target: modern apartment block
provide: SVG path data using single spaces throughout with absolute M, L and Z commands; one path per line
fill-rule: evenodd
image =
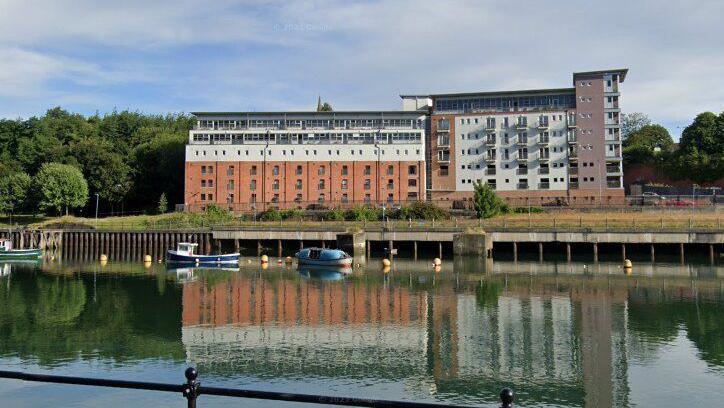
M 567 204 L 577 206 L 624 201 L 622 182 L 619 94 L 619 84 L 625 80 L 627 69 L 573 73 L 573 88 L 430 95 L 430 136 L 428 197 L 437 202 L 450 202 L 450 206 L 468 207 L 473 195 L 475 181 L 486 182 L 513 205 Z M 403 96 L 405 106 L 415 105 L 420 96 Z
M 186 149 L 185 204 L 188 210 L 199 210 L 212 203 L 234 211 L 264 210 L 271 207 L 307 209 L 341 207 L 364 204 L 379 205 L 383 203 L 396 204 L 424 199 L 425 189 L 425 112 L 411 111 L 360 111 L 352 112 L 196 112 L 197 124 L 191 131 Z
M 416 200 L 431 200 L 440 205 L 456 208 L 471 208 L 475 181 L 489 184 L 512 205 L 560 205 L 583 206 L 623 202 L 619 96 L 619 86 L 626 77 L 627 69 L 573 73 L 573 87 L 552 89 L 424 95 L 402 95 L 402 111 L 294 112 L 196 112 L 197 124 L 190 132 L 186 153 L 185 204 L 189 210 L 201 209 L 212 203 L 236 211 L 263 210 L 267 208 L 317 208 L 348 207 L 359 204 L 394 205 Z

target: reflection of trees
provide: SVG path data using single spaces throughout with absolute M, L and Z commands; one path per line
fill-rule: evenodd
M 95 283 L 92 276 L 84 275 L 80 278 L 68 276 L 50 276 L 42 274 L 15 273 L 10 287 L 0 284 L 0 346 L 0 355 L 17 355 L 23 358 L 37 358 L 41 364 L 55 364 L 62 360 L 93 357 L 99 355 L 119 361 L 142 358 L 157 358 L 184 359 L 184 353 L 180 338 L 181 294 L 177 287 L 169 288 L 159 296 L 156 283 L 153 279 L 106 276 L 98 276 Z
M 660 294 L 652 298 L 645 294 L 633 295 L 628 307 L 629 321 L 629 328 L 632 334 L 632 351 L 636 357 L 646 360 L 653 359 L 663 344 L 673 341 L 682 327 L 686 329 L 687 338 L 693 342 L 701 353 L 701 358 L 708 363 L 724 367 L 724 305 L 720 302 L 714 302 L 692 299 L 670 299 Z
M 476 304 L 482 309 L 488 306 L 494 306 L 498 304 L 498 299 L 503 289 L 503 283 L 499 281 L 487 280 L 482 280 L 478 286 L 476 286 L 475 290 Z

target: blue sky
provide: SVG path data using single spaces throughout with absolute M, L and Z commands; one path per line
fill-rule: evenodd
M 275 1 L 127 0 L 122 2 L 99 0 L 0 0 L 0 117 L 13 118 L 36 115 L 55 105 L 84 114 L 129 109 L 152 113 L 229 110 L 313 110 L 318 94 L 337 110 L 357 109 L 400 108 L 399 93 L 461 92 L 570 86 L 573 71 L 626 67 L 631 70 L 622 88 L 622 109 L 626 112 L 640 111 L 669 128 L 675 138 L 699 111 L 724 111 L 723 1 L 615 1 L 595 2 L 567 1 Z

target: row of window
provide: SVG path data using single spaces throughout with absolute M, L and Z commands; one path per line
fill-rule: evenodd
M 209 166 L 201 165 L 201 175 L 213 174 L 213 166 Z M 418 165 L 409 165 L 407 174 L 413 176 L 418 174 Z M 317 168 L 317 175 L 325 175 L 326 171 L 326 166 L 322 165 Z M 342 165 L 340 171 L 341 175 L 348 175 L 349 171 L 349 167 L 346 165 Z M 280 166 L 276 165 L 272 167 L 272 175 L 280 175 Z M 389 175 L 394 175 L 394 165 L 388 165 L 385 172 Z M 235 171 L 234 165 L 227 167 L 227 176 L 233 176 Z M 366 165 L 364 168 L 364 175 L 371 175 L 372 166 Z M 294 174 L 299 175 L 303 174 L 303 166 L 297 165 Z M 256 175 L 258 170 L 256 165 L 252 165 L 249 170 L 251 175 Z M 202 180 L 202 184 L 206 182 L 206 180 Z M 212 183 L 212 179 L 208 181 Z
M 204 202 L 211 202 L 214 200 L 212 192 L 208 194 L 204 193 L 200 193 L 200 200 Z M 407 192 L 407 201 L 413 201 L 419 199 L 417 192 Z M 326 201 L 326 193 L 320 193 L 317 197 L 317 203 L 323 203 Z M 233 193 L 228 193 L 225 201 L 230 204 L 235 202 Z M 249 197 L 249 203 L 257 203 L 257 193 L 251 193 Z M 297 193 L 293 201 L 300 204 L 303 200 L 303 196 L 301 193 Z M 349 197 L 347 193 L 342 193 L 340 200 L 343 203 L 349 203 Z M 280 203 L 280 195 L 275 193 L 271 199 L 271 203 Z M 364 203 L 371 204 L 371 194 L 364 194 Z M 393 192 L 387 195 L 387 201 L 391 203 L 395 200 Z
M 396 149 L 390 151 L 391 154 L 400 155 L 402 154 L 407 155 L 410 153 L 410 149 Z M 196 156 L 206 156 L 208 151 L 204 150 L 198 151 L 194 152 Z M 386 150 L 378 148 L 379 155 L 386 155 Z M 273 156 L 271 149 L 267 149 L 266 156 L 269 157 Z M 295 150 L 289 149 L 289 156 L 295 156 Z M 348 152 L 353 156 L 355 156 L 357 150 L 352 149 Z M 265 149 L 259 150 L 259 156 L 263 158 Z M 287 156 L 287 149 L 281 150 L 282 156 Z M 314 149 L 311 152 L 314 157 L 318 154 L 318 150 Z M 358 156 L 364 156 L 363 150 L 358 150 Z M 219 151 L 217 150 L 213 150 L 214 156 L 219 156 Z M 221 155 L 224 156 L 227 154 L 227 150 L 221 150 Z M 333 150 L 328 150 L 327 152 L 329 156 L 333 156 Z M 420 155 L 421 149 L 415 149 L 415 154 Z M 249 156 L 251 151 L 247 149 L 245 152 L 245 156 Z M 304 150 L 306 156 L 310 156 L 310 151 L 310 150 Z M 336 149 L 336 155 L 340 156 L 342 152 L 338 149 Z M 242 156 L 241 150 L 237 150 L 237 156 Z
M 201 188 L 213 187 L 213 180 L 201 180 Z M 272 183 L 272 190 L 279 190 L 280 186 L 280 179 L 274 179 Z M 326 180 L 321 178 L 318 182 L 318 189 L 323 191 L 326 187 Z M 303 180 L 297 179 L 295 183 L 295 190 L 303 190 Z M 342 179 L 340 185 L 340 189 L 344 190 L 348 189 L 349 183 L 347 179 Z M 364 179 L 364 190 L 371 190 L 371 179 Z M 228 180 L 227 185 L 227 190 L 234 190 L 235 186 L 234 180 Z M 408 187 L 417 187 L 417 179 L 408 179 Z M 257 180 L 253 179 L 250 182 L 250 190 L 256 190 L 257 186 Z M 390 189 L 394 188 L 394 179 L 388 179 L 387 184 L 387 188 Z
M 566 94 L 559 94 L 536 96 L 481 97 L 466 97 L 436 98 L 434 105 L 435 111 L 477 111 L 492 110 L 494 111 L 507 110 L 511 108 L 527 108 L 550 109 L 575 108 L 575 93 L 568 93 Z
M 300 134 L 292 133 L 284 133 L 280 134 L 268 133 L 238 133 L 210 134 L 194 133 L 192 136 L 192 142 L 225 142 L 237 144 L 285 144 L 369 144 L 379 143 L 381 144 L 400 143 L 419 143 L 421 140 L 421 133 L 415 132 L 378 133 L 304 133 Z
M 226 120 L 197 120 L 196 129 L 222 129 L 275 128 L 277 129 L 294 128 L 383 128 L 391 127 L 392 128 L 424 128 L 424 121 L 417 119 L 378 119 L 293 119 L 289 120 L 281 119 L 248 119 Z

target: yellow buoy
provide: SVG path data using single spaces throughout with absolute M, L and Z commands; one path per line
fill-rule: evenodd
M 435 267 L 434 265 L 434 272 L 439 273 L 441 271 L 441 267 L 440 265 L 436 265 Z
M 384 266 L 382 270 L 382 271 L 384 274 L 388 274 L 390 272 L 391 268 L 390 266 Z
M 285 258 L 285 262 L 288 264 L 291 264 L 293 262 L 293 258 L 288 256 Z
M 268 261 L 268 256 L 266 255 L 262 255 L 261 258 L 261 262 L 263 263 L 267 263 Z
M 437 266 L 441 265 L 442 262 L 440 258 L 434 258 L 433 263 L 433 265 Z
M 107 265 L 108 261 L 105 259 L 101 259 L 100 261 L 100 265 L 103 266 Z
M 386 267 L 389 267 L 391 264 L 390 260 L 386 258 L 382 259 L 382 265 Z
M 108 261 L 108 259 L 107 255 L 103 254 L 100 255 L 100 260 L 101 262 L 106 261 Z
M 264 262 L 262 263 L 261 264 L 261 268 L 262 270 L 266 270 L 268 267 L 268 263 Z
M 629 259 L 625 259 L 624 262 L 624 268 L 632 268 L 632 263 Z
M 151 267 L 152 263 L 151 261 L 144 261 L 144 267 L 148 269 L 149 268 Z
M 152 262 L 152 258 L 151 255 L 145 255 L 144 258 L 144 262 Z

